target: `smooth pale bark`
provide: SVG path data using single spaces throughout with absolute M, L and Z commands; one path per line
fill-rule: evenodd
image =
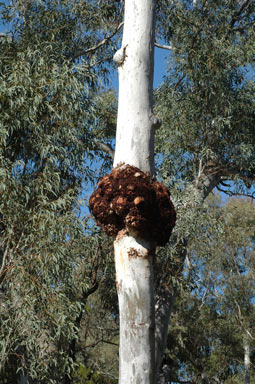
M 119 84 L 118 111 L 117 121 L 116 144 L 114 163 L 114 167 L 121 163 L 132 165 L 152 175 L 154 171 L 154 126 L 158 123 L 157 118 L 153 117 L 152 108 L 153 74 L 154 50 L 154 26 L 155 0 L 125 0 L 125 12 L 123 38 L 121 50 L 117 51 L 114 57 L 114 61 L 118 64 Z
M 120 237 L 115 242 L 116 283 L 119 300 L 120 322 L 119 383 L 127 383 L 131 384 L 140 383 L 154 383 L 154 368 L 155 352 L 154 335 L 155 330 L 154 323 L 154 301 L 153 278 L 153 253 L 150 249 L 150 245 L 131 236 Z
M 125 0 L 124 28 L 122 46 L 114 56 L 114 61 L 118 64 L 119 82 L 118 114 L 117 121 L 116 144 L 114 162 L 114 167 L 127 165 L 136 166 L 142 171 L 152 176 L 154 172 L 154 129 L 158 124 L 158 119 L 153 116 L 152 107 L 154 40 L 155 0 Z M 155 380 L 154 301 L 153 270 L 153 261 L 154 245 L 139 238 L 139 234 L 131 234 L 124 230 L 123 233 L 119 233 L 114 243 L 115 251 L 116 282 L 119 301 L 120 319 L 119 384 L 154 384 Z
M 244 384 L 250 384 L 250 368 L 251 364 L 250 357 L 250 346 L 248 342 L 245 342 L 244 347 L 244 372 L 245 370 Z

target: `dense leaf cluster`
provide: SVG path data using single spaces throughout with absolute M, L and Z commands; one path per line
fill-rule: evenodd
M 227 179 L 236 179 L 241 178 L 249 186 L 248 179 L 253 177 L 255 164 L 254 151 L 254 82 L 252 78 L 252 70 L 254 62 L 254 16 L 255 12 L 254 3 L 250 1 L 244 2 L 243 7 L 240 1 L 198 1 L 194 7 L 191 1 L 181 1 L 177 3 L 163 0 L 160 4 L 158 24 L 159 34 L 172 48 L 168 73 L 163 84 L 156 92 L 157 109 L 164 123 L 158 135 L 158 151 L 164 153 L 166 161 L 164 168 L 165 175 L 170 167 L 174 180 L 182 178 L 190 181 L 194 179 L 194 174 L 215 172 Z
M 96 51 L 93 47 L 102 40 L 104 33 L 112 33 L 118 24 L 121 8 L 117 2 L 98 7 L 93 1 L 56 1 L 15 1 L 1 5 L 2 18 L 10 32 L 0 38 L 0 197 L 0 256 L 1 292 L 0 315 L 1 330 L 0 341 L 0 369 L 1 381 L 13 382 L 22 373 L 39 383 L 68 382 L 75 358 L 74 351 L 79 325 L 79 320 L 90 292 L 90 286 L 95 287 L 96 278 L 91 271 L 95 266 L 90 254 L 97 246 L 87 239 L 85 224 L 78 218 L 81 214 L 79 198 L 82 189 L 91 181 L 92 171 L 89 167 L 95 145 L 92 127 L 97 125 L 95 90 L 99 75 L 103 81 L 107 68 L 105 62 L 114 45 L 106 44 Z
M 241 199 L 228 200 L 224 204 L 219 197 L 209 199 L 207 206 L 207 222 L 192 238 L 189 245 L 183 283 L 185 287 L 175 304 L 175 308 L 172 315 L 171 328 L 168 338 L 168 350 L 163 364 L 168 365 L 170 369 L 169 373 L 172 381 L 183 381 L 202 383 L 237 383 L 244 382 L 245 369 L 244 364 L 245 347 L 249 347 L 249 354 L 251 362 L 249 369 L 250 378 L 254 377 L 254 299 L 255 295 L 254 274 L 254 228 L 255 220 L 253 203 L 249 200 Z M 213 225 L 214 220 L 219 223 Z

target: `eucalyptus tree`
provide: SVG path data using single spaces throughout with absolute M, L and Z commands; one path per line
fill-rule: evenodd
M 99 225 L 110 235 L 115 237 L 114 245 L 115 251 L 116 280 L 119 302 L 120 330 L 119 369 L 119 383 L 155 383 L 155 339 L 153 264 L 156 246 L 165 244 L 168 240 L 175 221 L 175 212 L 169 196 L 169 192 L 164 185 L 153 180 L 154 172 L 154 138 L 155 130 L 160 124 L 159 119 L 153 114 L 152 99 L 155 23 L 155 0 L 142 0 L 138 2 L 134 0 L 127 0 L 125 4 L 124 29 L 121 48 L 116 52 L 113 59 L 118 64 L 119 82 L 118 111 L 115 154 L 112 172 L 101 179 L 97 188 L 90 198 L 90 208 L 94 214 Z
M 251 69 L 254 62 L 254 29 L 253 25 L 255 6 L 253 1 L 178 1 L 163 0 L 157 2 L 156 25 L 156 41 L 162 40 L 163 44 L 156 45 L 171 51 L 169 70 L 163 84 L 155 93 L 156 111 L 163 123 L 156 133 L 156 152 L 160 154 L 157 160 L 157 172 L 171 189 L 179 219 L 172 235 L 167 252 L 159 250 L 156 260 L 156 285 L 155 296 L 156 318 L 156 369 L 162 368 L 162 359 L 166 342 L 170 315 L 182 273 L 187 251 L 187 246 L 192 234 L 202 225 L 200 207 L 215 187 L 229 194 L 244 193 L 252 196 L 255 166 L 254 147 L 254 82 L 251 76 Z M 117 130 L 115 166 L 120 162 L 129 163 L 131 158 L 142 155 L 143 145 L 138 148 L 135 139 L 141 130 L 138 123 L 134 133 L 130 127 Z M 122 47 L 114 58 L 119 65 L 120 87 L 118 124 L 122 117 L 127 123 L 132 115 L 127 108 L 128 92 L 136 89 L 131 80 L 126 87 L 122 79 L 130 59 L 128 53 L 129 47 L 124 34 Z M 120 215 L 126 200 L 119 199 L 117 206 L 112 205 L 113 210 L 111 218 L 119 223 L 114 214 Z M 110 221 L 104 223 L 116 236 L 116 231 Z M 99 185 L 99 194 L 104 194 L 104 183 Z M 103 179 L 110 186 L 115 177 Z M 162 374 L 161 382 L 167 382 L 167 375 Z M 137 54 L 131 57 L 135 64 Z M 120 143 L 125 138 L 126 143 L 123 147 Z M 151 160 L 151 153 L 147 157 L 147 161 Z M 102 204 L 99 210 L 108 206 Z M 132 108 L 135 112 L 138 103 Z M 157 125 L 159 120 L 152 118 Z M 137 15 L 133 20 L 139 22 Z M 139 159 L 135 165 L 140 167 Z M 117 248 L 120 243 L 117 237 Z M 147 143 L 151 142 L 149 137 Z
M 199 208 L 215 187 L 230 194 L 245 193 L 252 195 L 252 186 L 254 182 L 254 83 L 250 77 L 249 69 L 254 59 L 254 31 L 253 24 L 255 7 L 252 1 L 219 1 L 183 1 L 175 2 L 166 0 L 157 2 L 157 17 L 156 21 L 157 39 L 162 39 L 164 44 L 156 44 L 171 51 L 168 74 L 163 84 L 155 93 L 157 112 L 163 123 L 157 132 L 156 152 L 160 154 L 158 158 L 158 173 L 171 188 L 177 210 L 177 215 L 180 219 L 170 240 L 168 263 L 159 255 L 156 260 L 157 270 L 161 272 L 157 278 L 156 297 L 156 363 L 157 369 L 161 364 L 172 305 L 178 289 L 176 282 L 182 273 L 188 242 L 191 236 L 201 224 Z M 122 97 L 126 92 L 134 90 L 131 79 L 127 87 L 122 87 L 122 73 L 125 74 L 125 64 L 129 63 L 128 46 L 124 37 L 124 43 L 114 59 L 119 63 L 120 81 L 120 113 L 127 122 L 131 115 Z M 119 146 L 119 134 L 117 129 L 115 166 L 122 161 L 128 163 L 137 147 L 134 138 L 139 133 L 138 126 L 134 134 L 131 128 L 119 130 L 122 139 L 126 138 L 126 147 Z M 100 195 L 104 190 L 103 182 L 100 186 Z M 113 179 L 105 179 L 105 183 L 111 183 Z M 142 144 L 137 152 L 142 155 Z M 119 204 L 125 205 L 125 201 L 120 200 Z M 113 210 L 122 209 L 113 205 Z M 234 181 L 234 188 L 231 184 L 227 181 Z M 162 266 L 167 267 L 162 274 Z M 129 139 L 132 145 L 129 149 Z

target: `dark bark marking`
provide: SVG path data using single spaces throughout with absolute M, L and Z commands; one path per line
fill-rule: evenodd
M 131 258 L 140 258 L 144 256 L 140 254 L 136 249 L 132 248 L 130 248 L 130 250 L 128 252 L 128 256 L 129 260 Z

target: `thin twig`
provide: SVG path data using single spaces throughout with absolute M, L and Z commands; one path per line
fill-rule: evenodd
M 172 51 L 175 49 L 170 45 L 168 46 L 166 45 L 160 44 L 156 42 L 155 41 L 154 45 L 159 48 Z
M 124 22 L 121 22 L 118 26 L 114 31 L 113 33 L 103 39 L 101 42 L 94 46 L 90 48 L 85 50 L 81 50 L 80 52 L 76 52 L 73 57 L 73 59 L 75 59 L 83 55 L 94 52 L 99 48 L 102 46 L 114 36 L 121 28 L 124 24 Z
M 180 77 L 174 87 L 173 91 L 172 92 L 172 96 L 174 96 L 176 90 L 179 85 L 183 80 L 186 76 L 184 73 L 183 76 Z
M 119 344 L 106 340 L 102 338 L 102 339 L 97 340 L 95 343 L 87 345 L 85 345 L 85 348 L 93 348 L 97 346 L 98 344 L 103 343 L 108 344 L 119 347 Z
M 237 22 L 239 17 L 245 8 L 249 5 L 250 1 L 251 0 L 245 0 L 241 5 L 240 7 L 235 13 L 230 23 L 231 28 L 233 28 L 234 24 Z
M 219 185 L 216 186 L 216 187 L 218 191 L 224 193 L 229 196 L 240 196 L 247 197 L 253 199 L 255 199 L 255 192 L 251 193 L 252 194 L 247 193 L 235 192 L 233 192 L 229 190 L 225 190 L 219 187 Z
M 5 250 L 3 256 L 2 263 L 0 271 L 0 275 L 1 275 L 4 269 L 7 255 L 9 250 L 10 242 L 10 237 L 9 237 L 7 242 Z

